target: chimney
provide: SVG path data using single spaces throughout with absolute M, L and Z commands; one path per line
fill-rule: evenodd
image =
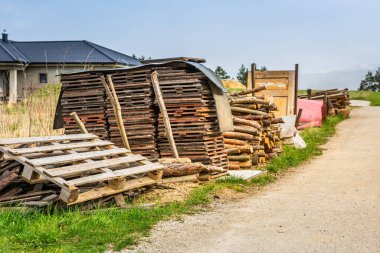
M 5 28 L 2 34 L 2 41 L 6 43 L 8 42 L 8 33 L 7 35 Z

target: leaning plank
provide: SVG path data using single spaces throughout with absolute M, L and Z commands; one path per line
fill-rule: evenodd
M 136 162 L 141 161 L 146 159 L 146 158 L 140 155 L 130 155 L 128 156 L 122 157 L 104 160 L 90 162 L 82 164 L 73 165 L 57 168 L 45 170 L 44 173 L 45 174 L 51 177 L 64 177 L 76 175 L 84 172 L 106 167 L 111 167 L 121 165 L 128 163 Z
M 97 158 L 107 156 L 123 154 L 130 152 L 128 149 L 122 148 L 116 148 L 112 149 L 99 151 L 93 151 L 89 152 L 77 153 L 65 155 L 50 157 L 29 160 L 26 162 L 34 166 L 41 166 L 49 164 L 53 164 L 78 161 L 83 160 Z
M 137 174 L 145 173 L 165 168 L 162 166 L 164 165 L 151 163 L 152 164 L 143 165 L 141 166 L 124 169 L 114 171 L 111 173 L 103 173 L 95 175 L 80 178 L 67 181 L 66 182 L 65 184 L 68 188 L 71 184 L 76 186 L 85 184 L 89 183 L 98 182 L 102 181 L 109 180 L 120 177 L 125 177 Z
M 39 142 L 49 142 L 56 141 L 77 140 L 85 140 L 98 139 L 99 137 L 93 134 L 76 134 L 72 135 L 64 135 L 56 136 L 36 137 L 15 138 L 7 139 L 1 139 L 0 141 L 0 145 L 5 145 L 24 144 L 33 144 Z
M 34 147 L 30 148 L 10 149 L 9 150 L 10 153 L 14 155 L 21 155 L 40 152 L 48 152 L 60 150 L 65 150 L 83 148 L 89 148 L 93 147 L 102 146 L 112 145 L 114 143 L 107 141 L 100 140 L 96 140 L 92 142 L 67 143 L 69 144 L 60 144 L 45 146 Z
M 112 195 L 123 192 L 129 190 L 157 183 L 157 181 L 152 179 L 148 177 L 141 177 L 143 178 L 129 180 L 124 187 L 116 190 L 109 187 L 104 187 L 93 189 L 84 193 L 79 194 L 78 198 L 75 202 L 68 203 L 68 205 L 72 205 L 80 203 L 91 200 L 97 199 L 103 197 Z

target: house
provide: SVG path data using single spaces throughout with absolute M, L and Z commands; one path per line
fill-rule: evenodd
M 13 104 L 18 100 L 26 96 L 33 90 L 38 88 L 47 83 L 59 83 L 59 74 L 86 70 L 125 67 L 140 65 L 140 61 L 132 57 L 85 40 L 79 41 L 31 41 L 25 42 L 9 40 L 5 29 L 0 42 L 0 101 L 8 101 Z

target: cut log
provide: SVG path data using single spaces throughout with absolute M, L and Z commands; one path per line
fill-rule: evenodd
M 234 124 L 238 124 L 245 125 L 257 128 L 257 129 L 261 129 L 263 127 L 257 122 L 252 120 L 248 120 L 236 117 L 233 117 L 233 122 Z
M 237 161 L 241 162 L 239 161 L 245 162 L 243 161 L 248 161 L 250 160 L 250 156 L 248 155 L 231 156 L 230 156 L 229 154 L 228 159 L 230 161 Z
M 251 134 L 235 132 L 224 132 L 222 135 L 227 138 L 233 139 L 244 140 L 252 140 L 250 141 L 254 140 L 253 136 Z
M 232 112 L 247 113 L 245 114 L 260 115 L 267 116 L 268 114 L 268 113 L 256 110 L 249 109 L 237 107 L 232 106 L 231 109 Z
M 163 171 L 163 177 L 175 177 L 189 175 L 195 174 L 200 172 L 203 168 L 202 164 L 198 163 L 192 163 L 186 164 L 174 163 L 176 164 L 171 164 L 166 166 Z
M 266 89 L 266 87 L 265 86 L 261 86 L 259 87 L 258 87 L 244 91 L 233 93 L 232 92 L 231 96 L 235 96 L 244 95 L 256 93 L 262 91 Z
M 255 97 L 246 97 L 242 98 L 238 98 L 234 99 L 231 100 L 231 104 L 258 104 L 269 105 L 270 103 L 271 102 L 261 99 L 259 99 Z
M 167 178 L 162 179 L 162 183 L 170 183 L 187 182 L 193 182 L 198 183 L 199 181 L 198 176 L 199 178 L 199 174 L 192 174 L 194 175 L 189 175 L 177 177 L 173 177 Z
M 238 145 L 246 145 L 247 143 L 248 142 L 244 140 L 240 140 L 232 139 L 224 138 L 224 142 L 225 144 Z
M 244 126 L 246 127 L 238 126 L 234 126 L 234 131 L 237 132 L 246 133 L 254 135 L 259 135 L 259 131 L 256 128 L 252 127 Z

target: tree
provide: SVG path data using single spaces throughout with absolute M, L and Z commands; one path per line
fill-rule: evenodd
M 380 91 L 380 68 L 378 68 L 374 74 L 370 71 L 368 71 L 368 72 L 363 80 L 361 80 L 359 90 L 370 91 Z
M 237 80 L 241 82 L 242 84 L 247 85 L 248 72 L 248 68 L 247 68 L 242 64 L 238 71 L 237 76 Z
M 215 73 L 219 78 L 223 80 L 226 79 L 230 79 L 230 77 L 227 73 L 221 66 L 217 66 L 215 70 Z

